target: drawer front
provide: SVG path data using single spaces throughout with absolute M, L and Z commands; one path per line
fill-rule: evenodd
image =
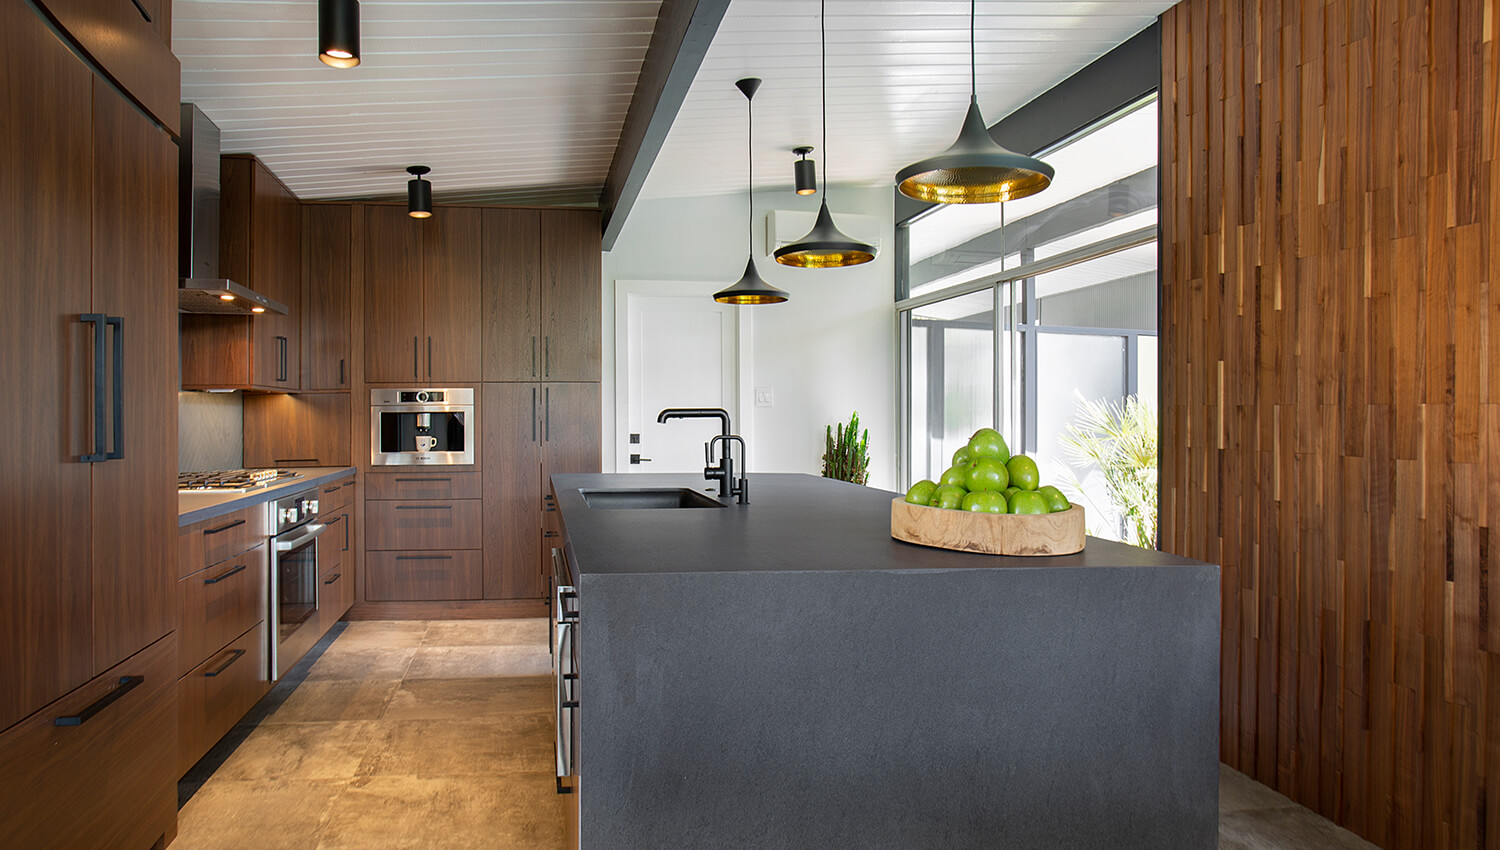
M 177 775 L 184 774 L 247 713 L 270 688 L 267 670 L 267 644 L 265 623 L 256 624 L 192 670 L 178 682 L 180 710 Z
M 348 513 L 340 513 L 335 516 L 324 515 L 326 529 L 318 541 L 318 562 L 320 575 L 325 575 L 338 569 L 343 565 L 352 537 L 350 530 L 350 519 Z
M 266 540 L 266 504 L 260 504 L 228 515 L 182 527 L 179 531 L 179 548 L 178 577 L 182 578 L 244 552 Z
M 482 499 L 482 484 L 479 472 L 450 472 L 434 470 L 430 472 L 372 472 L 365 476 L 367 499 Z
M 179 581 L 178 586 L 181 609 L 181 623 L 178 672 L 181 676 L 200 664 L 209 656 L 259 622 L 267 619 L 269 564 L 266 544 L 262 544 L 242 554 Z
M 370 550 L 441 549 L 483 549 L 482 500 L 431 500 L 367 501 L 366 506 L 366 548 Z
M 342 567 L 322 575 L 319 601 L 320 633 L 326 634 L 329 629 L 340 620 L 352 605 L 354 597 L 354 571 Z
M 462 551 L 386 551 L 366 552 L 366 578 L 365 599 L 372 601 L 429 601 L 481 599 L 482 593 L 483 552 L 478 550 Z
M 175 832 L 177 771 L 175 731 L 177 714 L 176 637 L 172 633 L 6 731 L 0 741 L 0 848 L 58 848 L 150 847 L 162 833 Z M 73 725 L 56 726 L 57 718 L 68 718 Z
M 319 512 L 323 514 L 338 512 L 351 502 L 355 488 L 355 480 L 353 476 L 321 485 L 318 492 Z

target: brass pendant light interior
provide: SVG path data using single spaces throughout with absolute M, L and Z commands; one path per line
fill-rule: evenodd
M 744 78 L 734 84 L 746 98 L 748 122 L 747 137 L 747 200 L 748 204 L 747 233 L 750 252 L 744 274 L 736 283 L 714 294 L 715 302 L 738 305 L 757 305 L 781 303 L 789 300 L 789 294 L 763 280 L 759 275 L 754 262 L 753 211 L 753 160 L 751 148 L 753 137 L 753 97 L 763 81 L 759 78 Z
M 834 268 L 858 265 L 872 261 L 875 257 L 874 247 L 845 235 L 836 226 L 827 205 L 828 189 L 827 103 L 826 88 L 826 0 L 820 6 L 820 23 L 822 78 L 822 120 L 824 163 L 823 199 L 813 227 L 805 236 L 776 250 L 773 255 L 777 263 L 800 268 Z
M 952 146 L 942 153 L 907 166 L 895 176 L 901 194 L 920 201 L 943 204 L 995 203 L 1019 199 L 1040 192 L 1049 186 L 1055 173 L 1053 168 L 1040 160 L 1004 148 L 991 137 L 978 106 L 974 40 L 975 2 L 971 0 L 971 100 L 960 134 Z

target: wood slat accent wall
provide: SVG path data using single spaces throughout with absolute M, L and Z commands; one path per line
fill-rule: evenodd
M 1162 548 L 1224 565 L 1221 755 L 1226 762 L 1387 848 L 1500 848 L 1500 578 L 1492 564 L 1500 519 L 1500 103 L 1499 0 L 1188 0 L 1165 12 L 1162 29 Z

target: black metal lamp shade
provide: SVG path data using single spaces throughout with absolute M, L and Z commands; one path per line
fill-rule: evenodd
M 359 42 L 360 16 L 358 0 L 319 0 L 319 59 L 327 65 L 338 68 L 351 68 L 360 64 L 360 51 Z
M 431 170 L 425 166 L 412 166 L 407 168 L 408 172 L 414 175 L 414 179 L 408 181 L 408 215 L 414 218 L 426 218 L 432 216 L 432 205 L 431 182 L 421 178 Z
M 857 241 L 839 231 L 834 222 L 825 200 L 821 205 L 815 222 L 810 232 L 800 239 L 776 250 L 773 255 L 777 263 L 802 268 L 831 268 L 858 265 L 872 261 L 875 257 L 875 248 L 871 245 Z
M 810 195 L 817 192 L 816 162 L 805 158 L 813 150 L 812 146 L 799 146 L 792 151 L 802 157 L 794 163 L 794 180 L 796 195 Z
M 1029 196 L 1048 188 L 1055 173 L 1053 168 L 1040 160 L 1008 150 L 994 141 L 986 127 L 975 98 L 971 97 L 971 102 L 961 132 L 952 146 L 942 153 L 910 165 L 895 175 L 899 190 L 906 196 L 921 201 L 945 204 L 1006 202 Z
M 752 256 L 748 260 L 744 274 L 740 280 L 715 294 L 714 301 L 721 303 L 740 305 L 755 305 L 780 303 L 789 300 L 789 293 L 779 289 L 760 278 Z

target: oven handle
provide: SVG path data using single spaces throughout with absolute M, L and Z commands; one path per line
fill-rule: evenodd
M 326 530 L 327 526 L 321 523 L 311 523 L 303 527 L 304 533 L 287 540 L 275 539 L 274 548 L 276 552 L 286 552 L 295 549 L 316 538 Z

